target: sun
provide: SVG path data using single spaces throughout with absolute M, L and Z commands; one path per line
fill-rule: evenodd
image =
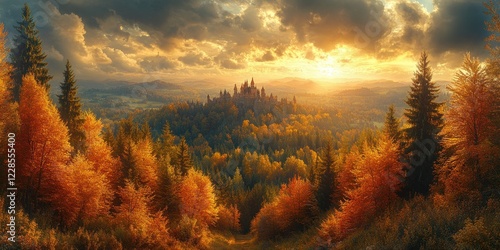
M 340 73 L 339 67 L 336 62 L 335 59 L 330 56 L 327 57 L 316 62 L 316 72 L 317 77 L 321 77 L 322 78 L 327 77 L 331 78 L 332 77 L 337 77 L 341 74 Z
M 332 77 L 336 76 L 337 70 L 332 67 L 333 66 L 320 66 L 318 67 L 319 73 L 319 75 L 324 76 Z

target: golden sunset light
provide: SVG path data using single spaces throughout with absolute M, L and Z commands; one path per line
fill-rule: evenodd
M 251 250 L 274 249 L 500 249 L 500 2 L 496 0 L 29 0 L 0 0 L 0 208 L 0 249 L 180 249 Z
M 92 1 L 71 0 L 67 1 L 33 1 L 32 7 L 37 21 L 50 69 L 60 69 L 68 58 L 85 80 L 106 79 L 121 80 L 125 78 L 139 81 L 148 75 L 174 81 L 212 79 L 233 75 L 242 77 L 251 74 L 265 80 L 279 79 L 288 76 L 327 82 L 337 79 L 388 79 L 408 82 L 413 73 L 412 64 L 423 50 L 429 51 L 433 67 L 443 61 L 456 60 L 442 67 L 434 67 L 435 74 L 439 80 L 449 79 L 460 64 L 461 55 L 468 51 L 479 57 L 485 57 L 484 40 L 487 35 L 484 23 L 488 18 L 482 14 L 484 10 L 480 1 L 440 1 L 435 6 L 431 0 L 327 1 L 157 1 Z M 16 11 L 22 7 L 22 2 L 6 1 L 0 10 L 7 32 L 13 35 Z M 12 37 L 8 36 L 8 44 L 12 44 Z

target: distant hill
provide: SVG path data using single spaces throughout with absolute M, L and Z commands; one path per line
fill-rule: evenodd
M 375 96 L 378 94 L 373 91 L 373 90 L 366 88 L 357 88 L 359 89 L 344 90 L 339 92 L 333 95 L 342 96 Z

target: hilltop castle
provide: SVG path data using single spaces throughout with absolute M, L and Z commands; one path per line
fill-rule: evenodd
M 278 108 L 286 113 L 295 111 L 296 107 L 296 100 L 294 96 L 293 101 L 289 102 L 286 98 L 282 98 L 278 102 L 278 96 L 271 94 L 267 95 L 264 86 L 259 90 L 256 85 L 253 78 L 252 78 L 251 82 L 246 81 L 240 85 L 239 90 L 237 84 L 234 85 L 232 96 L 227 90 L 220 91 L 219 96 L 212 99 L 207 94 L 207 103 L 221 103 L 232 102 L 237 106 L 239 110 L 251 110 L 256 113 L 265 113 L 272 112 L 272 110 Z
M 278 97 L 273 95 L 272 92 L 268 97 L 263 86 L 260 90 L 256 87 L 253 77 L 249 84 L 248 80 L 241 84 L 240 83 L 239 91 L 236 83 L 234 86 L 233 91 L 233 96 L 226 90 L 223 91 L 221 90 L 218 97 L 211 99 L 209 95 L 207 95 L 207 103 L 212 102 L 217 102 L 231 100 L 237 103 L 247 103 L 251 101 L 257 101 L 264 102 L 262 101 L 274 102 L 278 102 Z M 288 103 L 287 98 L 281 98 L 281 103 Z M 293 102 L 295 105 L 295 96 Z

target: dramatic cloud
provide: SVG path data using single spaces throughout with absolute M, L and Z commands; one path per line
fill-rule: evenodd
M 39 29 L 52 75 L 60 77 L 66 58 L 71 61 L 77 73 L 92 78 L 134 77 L 142 74 L 165 73 L 185 74 L 191 76 L 199 72 L 222 74 L 233 72 L 281 72 L 282 75 L 329 77 L 336 76 L 357 77 L 362 71 L 382 75 L 384 71 L 400 74 L 407 65 L 414 65 L 415 59 L 422 50 L 430 51 L 437 70 L 444 76 L 456 66 L 445 60 L 459 61 L 465 51 L 472 51 L 475 56 L 485 56 L 484 39 L 487 35 L 484 23 L 487 19 L 481 1 L 471 0 L 435 0 L 433 6 L 430 0 L 213 0 L 137 0 L 133 1 L 111 0 L 79 0 L 49 1 L 27 0 Z M 7 0 L 0 8 L 0 21 L 5 23 L 9 36 L 8 46 L 12 46 L 12 37 L 17 33 L 13 27 L 20 18 L 22 2 Z M 389 65 L 382 70 L 374 66 Z M 414 70 L 408 69 L 405 77 Z
M 472 51 L 476 55 L 485 55 L 484 45 L 484 41 L 488 34 L 484 23 L 489 19 L 484 13 L 485 9 L 483 5 L 482 1 L 472 0 L 440 0 L 436 2 L 438 11 L 432 13 L 430 27 L 425 35 L 429 38 L 429 45 L 433 53 L 439 54 L 447 51 L 456 52 Z
M 202 53 L 194 53 L 192 52 L 185 55 L 186 56 L 179 57 L 179 61 L 183 62 L 184 64 L 192 66 L 195 65 L 209 65 L 211 61 L 210 60 L 207 56 Z
M 385 36 L 390 28 L 389 19 L 386 14 L 383 2 L 374 0 L 349 0 L 351 1 L 337 0 L 326 1 L 318 0 L 291 0 L 289 1 L 281 1 L 281 5 L 278 13 L 284 26 L 292 28 L 299 42 L 311 42 L 317 47 L 327 51 L 334 49 L 340 44 L 351 44 L 357 47 L 363 48 L 368 47 L 373 48 L 377 41 Z

